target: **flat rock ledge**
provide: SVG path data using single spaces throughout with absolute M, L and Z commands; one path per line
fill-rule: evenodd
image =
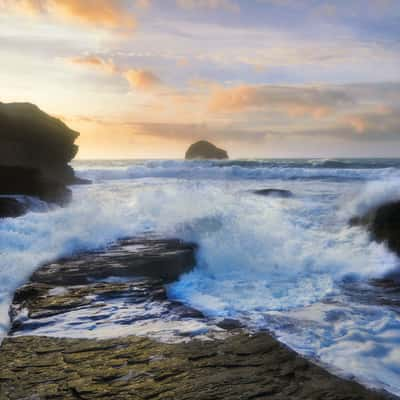
M 12 326 L 0 349 L 0 399 L 142 399 L 172 400 L 195 399 L 273 399 L 288 400 L 317 399 L 338 400 L 389 399 L 389 395 L 368 390 L 357 383 L 336 377 L 296 354 L 267 333 L 249 334 L 234 320 L 211 321 L 197 311 L 168 298 L 165 285 L 192 269 L 195 263 L 196 246 L 176 240 L 146 239 L 124 240 L 102 251 L 84 254 L 44 266 L 31 276 L 31 280 L 16 292 L 10 312 Z M 100 338 L 111 331 L 111 337 L 107 339 L 96 338 L 96 331 L 100 331 Z M 94 332 L 93 338 L 81 338 L 86 334 Z M 138 333 L 119 336 L 131 330 Z M 165 337 L 173 339 L 166 342 Z
M 109 340 L 64 339 L 41 337 L 23 337 L 9 338 L 4 341 L 0 355 L 0 398 L 5 399 L 145 399 L 170 400 L 187 399 L 305 399 L 354 400 L 371 399 L 385 399 L 383 395 L 369 391 L 356 383 L 345 381 L 335 377 L 300 357 L 280 344 L 268 334 L 259 334 L 252 336 L 242 333 L 231 336 L 224 340 L 206 341 L 193 340 L 188 343 L 174 344 L 164 344 L 148 339 L 133 336 Z

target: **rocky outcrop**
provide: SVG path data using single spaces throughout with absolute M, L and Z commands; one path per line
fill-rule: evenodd
M 67 185 L 81 182 L 75 178 L 73 170 L 68 164 L 76 155 L 78 148 L 74 143 L 79 134 L 69 128 L 61 121 L 45 113 L 33 104 L 25 103 L 0 103 L 0 195 L 23 195 L 34 196 L 48 202 L 62 204 L 69 200 L 71 193 Z
M 174 301 L 168 300 L 165 284 L 177 280 L 181 274 L 188 272 L 194 267 L 196 246 L 173 239 L 137 238 L 121 241 L 100 251 L 82 254 L 42 266 L 31 276 L 30 281 L 16 291 L 10 311 L 12 326 L 10 332 L 14 334 L 46 334 L 61 329 L 63 334 L 86 331 L 96 334 L 97 330 L 127 330 L 131 333 L 140 333 L 147 332 L 151 335 L 162 335 L 164 331 L 173 331 L 172 337 L 178 340 L 181 326 L 189 323 L 207 330 L 207 323 L 201 313 Z M 165 321 L 160 321 L 161 316 Z M 184 333 L 188 334 L 187 328 Z
M 266 188 L 268 189 L 264 189 L 254 190 L 253 193 L 258 195 L 265 196 L 277 197 L 284 198 L 288 198 L 293 197 L 293 193 L 290 190 L 280 189 Z
M 191 145 L 186 152 L 185 159 L 189 160 L 198 159 L 228 159 L 228 155 L 226 151 L 217 147 L 213 144 L 207 141 L 199 141 Z
M 378 242 L 382 242 L 386 243 L 389 249 L 400 256 L 400 201 L 393 201 L 395 202 L 386 203 L 371 210 L 364 215 L 355 217 L 350 220 L 350 225 L 363 225 L 367 227 L 371 234 L 372 238 Z
M 11 309 L 12 329 L 0 348 L 0 394 L 6 399 L 92 399 L 96 398 L 174 400 L 238 399 L 307 400 L 312 399 L 351 400 L 381 400 L 389 398 L 384 394 L 367 390 L 360 385 L 334 376 L 293 352 L 267 333 L 248 334 L 236 320 L 226 319 L 215 325 L 208 321 L 201 313 L 168 298 L 164 285 L 193 267 L 196 246 L 171 239 L 142 238 L 122 241 L 104 250 L 67 259 L 41 267 L 15 294 Z M 57 331 L 68 337 L 68 330 L 76 328 L 79 335 L 101 329 L 114 315 L 112 338 L 105 340 L 60 338 L 52 337 Z M 160 332 L 167 329 L 178 339 L 168 343 L 159 340 Z M 124 337 L 125 328 L 132 329 L 137 328 L 138 334 Z M 188 324 L 195 328 L 182 330 Z

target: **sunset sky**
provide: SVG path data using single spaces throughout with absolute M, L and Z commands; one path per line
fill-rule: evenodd
M 47 112 L 61 118 L 71 127 L 81 132 L 79 158 L 181 158 L 188 145 L 198 139 L 208 139 L 227 149 L 232 157 L 301 157 L 400 156 L 400 0 L 59 0 L 0 0 L 0 102 L 25 101 L 34 103 Z

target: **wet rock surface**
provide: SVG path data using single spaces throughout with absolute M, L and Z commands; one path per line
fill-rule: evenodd
M 338 378 L 299 356 L 266 333 L 250 334 L 237 321 L 227 318 L 219 321 L 207 319 L 200 312 L 168 298 L 165 284 L 178 278 L 180 274 L 190 271 L 194 267 L 196 247 L 192 244 L 154 238 L 140 238 L 122 241 L 102 251 L 83 254 L 41 267 L 26 285 L 17 290 L 10 312 L 12 327 L 0 350 L 0 399 L 91 399 L 102 398 L 125 399 L 329 399 L 389 399 L 385 394 L 367 390 L 357 383 Z
M 165 282 L 171 282 L 177 279 L 181 273 L 190 271 L 195 266 L 195 252 L 196 248 L 195 244 L 184 243 L 179 240 L 171 239 L 167 240 L 154 238 L 140 238 L 120 241 L 104 250 L 96 252 L 86 253 L 43 266 L 34 273 L 31 278 L 31 282 L 44 283 L 55 285 L 81 285 L 110 277 L 134 277 L 143 276 L 161 279 Z
M 39 337 L 25 337 L 9 338 L 4 341 L 0 355 L 0 388 L 3 398 L 12 399 L 32 398 L 39 399 L 91 399 L 102 398 L 125 399 L 260 399 L 321 399 L 340 400 L 384 399 L 383 395 L 369 391 L 355 383 L 344 381 L 311 364 L 284 347 L 267 334 L 247 335 L 242 333 L 223 340 L 205 341 L 194 340 L 183 344 L 164 344 L 145 338 L 131 337 L 100 341 L 79 339 L 66 339 Z
M 192 336 L 200 336 L 212 333 L 217 334 L 223 330 L 212 324 L 199 312 L 178 302 L 168 299 L 166 284 L 178 278 L 180 274 L 190 271 L 194 267 L 196 246 L 173 239 L 165 240 L 144 238 L 121 241 L 102 251 L 88 253 L 43 266 L 33 274 L 30 281 L 15 292 L 10 314 L 12 324 L 10 333 L 14 335 L 40 335 L 97 338 L 124 336 L 130 334 L 145 335 L 166 341 L 183 341 Z

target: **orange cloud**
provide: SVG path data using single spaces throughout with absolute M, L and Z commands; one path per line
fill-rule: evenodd
M 292 104 L 286 104 L 286 110 L 287 114 L 292 117 L 303 117 L 307 115 L 311 115 L 314 119 L 320 119 L 328 116 L 332 111 L 329 107 L 323 106 L 310 105 Z
M 5 0 L 5 7 L 32 14 L 53 14 L 65 18 L 73 19 L 83 23 L 97 26 L 101 26 L 118 29 L 133 29 L 135 26 L 135 18 L 126 11 L 123 0 L 14 0 Z
M 144 9 L 146 9 L 150 7 L 152 2 L 151 0 L 136 0 L 135 5 L 137 7 Z
M 228 111 L 242 111 L 248 108 L 253 107 L 257 107 L 262 105 L 266 102 L 259 95 L 257 90 L 255 87 L 247 86 L 238 86 L 240 87 L 218 89 L 213 92 L 210 102 L 209 106 L 210 110 L 215 112 Z
M 367 124 L 365 120 L 360 116 L 352 115 L 354 116 L 348 116 L 345 120 L 357 133 L 362 134 L 364 133 L 367 128 Z
M 99 57 L 91 55 L 76 57 L 69 59 L 71 63 L 84 66 L 89 67 L 97 68 L 103 71 L 110 73 L 115 73 L 119 72 L 119 68 L 116 66 L 112 60 L 105 60 Z
M 141 90 L 150 90 L 160 85 L 161 81 L 154 73 L 148 70 L 138 69 L 129 69 L 123 74 L 131 86 L 133 88 Z
M 295 87 L 273 86 L 256 86 L 242 85 L 230 88 L 218 88 L 212 91 L 209 103 L 209 109 L 213 112 L 242 112 L 252 109 L 267 107 L 272 110 L 284 112 L 293 117 L 309 115 L 316 119 L 327 117 L 337 107 L 352 100 L 345 94 L 338 91 L 327 90 L 314 88 Z
M 117 74 L 126 79 L 131 87 L 132 88 L 146 91 L 154 89 L 162 83 L 159 77 L 149 70 L 134 68 L 126 69 L 115 64 L 112 59 L 106 60 L 95 55 L 87 55 L 70 58 L 67 61 L 73 64 L 102 71 L 108 73 Z
M 40 13 L 45 12 L 45 9 L 41 0 L 20 0 L 15 2 L 14 7 L 19 11 L 20 11 L 33 15 Z M 13 4 L 11 2 L 6 0 L 4 3 L 4 7 L 9 7 Z

